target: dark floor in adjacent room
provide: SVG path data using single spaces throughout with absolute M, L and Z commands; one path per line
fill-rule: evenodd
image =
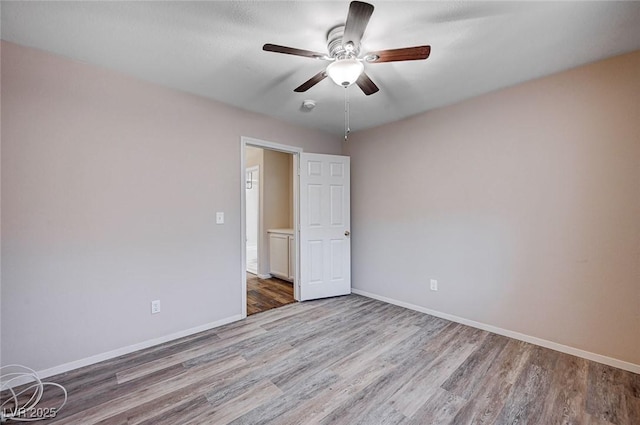
M 251 273 L 247 273 L 247 315 L 251 315 L 295 302 L 293 295 L 293 283 L 276 278 L 262 279 Z

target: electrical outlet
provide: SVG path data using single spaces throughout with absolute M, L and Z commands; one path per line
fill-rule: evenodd
M 155 300 L 151 302 L 151 313 L 154 314 L 160 313 L 161 309 L 160 300 Z
M 433 279 L 431 279 L 430 282 L 430 289 L 433 291 L 438 291 L 438 284 L 437 280 Z

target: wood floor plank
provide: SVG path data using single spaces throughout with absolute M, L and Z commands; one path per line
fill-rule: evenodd
M 105 382 L 98 383 L 94 386 L 88 386 L 77 392 L 70 392 L 76 390 L 67 390 L 70 394 L 74 394 L 74 397 L 70 397 L 65 407 L 55 418 L 61 420 L 70 416 L 74 411 L 81 410 L 87 410 L 91 408 L 97 408 L 117 398 L 125 397 L 151 385 L 164 382 L 168 379 L 173 378 L 186 373 L 182 365 L 174 365 L 147 375 L 141 380 L 135 380 L 122 384 L 117 384 L 114 374 L 108 384 L 103 383 Z M 57 400 L 53 401 L 53 405 L 60 405 L 61 400 L 59 391 L 55 393 Z M 48 398 L 49 392 L 45 392 L 44 401 Z
M 244 424 L 259 425 L 280 423 L 282 416 L 288 414 L 293 406 L 301 400 L 306 400 L 314 398 L 319 392 L 323 391 L 338 381 L 339 377 L 333 372 L 326 370 L 322 370 L 305 380 L 301 381 L 296 385 L 291 387 L 280 396 L 274 399 L 269 404 L 263 404 L 255 408 L 230 423 L 239 425 Z
M 306 400 L 295 406 L 275 423 L 283 425 L 316 425 L 320 423 L 332 412 L 341 406 L 347 405 L 365 388 L 375 382 L 389 372 L 393 367 L 389 365 L 377 365 L 372 365 L 347 379 L 343 378 L 323 391 L 322 391 L 312 399 Z
M 395 365 L 402 364 L 413 359 L 419 358 L 422 364 L 426 364 L 434 359 L 449 346 L 455 343 L 458 338 L 463 339 L 468 343 L 472 343 L 478 339 L 484 337 L 485 334 L 481 331 L 450 322 L 447 326 L 435 328 L 430 328 L 414 334 L 399 343 L 382 354 L 380 360 L 384 362 L 389 362 Z
M 364 297 L 351 295 L 293 304 L 255 314 L 247 319 L 71 372 L 47 380 L 64 383 L 69 390 L 69 401 L 57 417 L 45 421 L 50 424 L 107 425 L 220 424 L 281 425 L 346 424 L 378 425 L 437 424 L 640 425 L 640 376 L 627 372 Z M 47 390 L 43 402 L 59 401 L 61 396 Z
M 419 347 L 423 352 L 431 356 L 436 356 L 453 345 L 457 345 L 466 344 L 480 347 L 485 339 L 490 335 L 488 332 L 451 322 L 441 332 L 436 334 L 434 338 L 427 339 L 422 342 L 422 347 Z
M 500 413 L 516 379 L 525 365 L 532 345 L 511 339 L 483 376 L 478 378 L 479 384 L 470 399 L 456 415 L 452 423 L 458 424 L 493 424 Z
M 588 387 L 586 405 L 586 412 L 593 416 L 607 421 L 617 425 L 624 423 L 625 414 L 623 410 L 624 393 L 623 384 L 623 372 L 619 370 L 609 366 L 596 363 L 590 363 L 588 373 Z M 611 391 L 612 387 L 617 387 L 618 391 Z
M 211 410 L 204 415 L 200 415 L 188 422 L 182 422 L 186 425 L 200 425 L 204 423 L 212 423 L 227 424 L 252 410 L 257 406 L 260 406 L 282 395 L 282 391 L 268 380 L 263 380 L 252 386 L 244 393 Z
M 442 388 L 463 398 L 468 399 L 482 384 L 487 371 L 508 343 L 509 339 L 500 335 L 490 334 L 485 339 L 482 344 L 468 356 L 456 371 L 443 383 Z
M 330 410 L 335 410 L 332 416 L 325 420 L 328 424 L 342 416 L 354 421 L 361 417 L 369 415 L 370 411 L 366 405 L 377 405 L 378 396 L 382 400 L 387 400 L 397 391 L 404 381 L 408 380 L 420 370 L 428 367 L 427 358 L 433 359 L 437 357 L 438 351 L 430 352 L 424 350 L 426 340 L 435 335 L 441 335 L 445 340 L 457 332 L 464 334 L 467 341 L 477 340 L 477 335 L 482 332 L 456 324 L 452 324 L 444 329 L 445 331 L 450 329 L 456 332 L 445 332 L 441 329 L 427 329 L 423 335 L 418 336 L 414 335 L 401 343 L 391 347 L 387 351 L 371 364 L 360 373 L 354 376 L 349 373 L 346 374 L 346 383 L 342 386 L 335 388 L 338 395 L 329 400 L 322 401 L 323 409 L 315 410 L 315 420 L 311 423 L 321 423 L 317 419 L 323 415 L 329 416 Z M 338 396 L 350 397 L 357 403 L 363 405 L 359 413 L 355 415 L 348 409 L 352 406 L 347 400 L 343 400 Z M 366 383 L 365 377 L 371 381 L 364 387 L 355 384 L 350 386 L 352 381 L 358 384 Z M 375 399 L 371 399 L 367 394 L 374 394 Z M 387 371 L 383 374 L 377 374 L 373 372 Z M 339 413 L 345 410 L 349 413 Z M 434 347 L 440 345 L 434 343 Z
M 247 273 L 247 312 L 248 316 L 296 302 L 293 296 L 293 284 L 276 278 L 261 279 L 251 273 Z
M 127 415 L 127 425 L 173 425 L 180 424 L 201 417 L 210 407 L 207 400 L 202 394 L 195 397 L 191 396 L 183 400 L 170 400 L 171 406 L 170 410 L 166 408 L 155 410 L 155 405 L 147 406 L 148 410 L 144 413 L 150 414 L 148 419 L 144 420 L 141 417 L 133 415 Z
M 295 347 L 300 351 L 301 358 L 296 361 L 296 364 L 290 365 L 287 369 L 276 374 L 271 377 L 272 381 L 281 388 L 286 389 L 324 368 L 330 367 L 341 355 L 347 355 L 354 352 L 370 338 L 376 337 L 376 333 L 372 330 L 362 331 L 356 329 L 325 338 L 320 346 L 312 345 L 301 346 Z
M 436 425 L 442 425 L 454 423 L 453 419 L 466 402 L 466 400 L 449 391 L 439 388 L 427 401 L 412 417 L 407 425 L 421 425 L 425 424 Z
M 589 414 L 585 413 L 584 418 L 584 423 L 587 425 L 614 425 L 610 422 L 605 420 Z M 631 425 L 636 425 L 634 424 L 628 424 Z
M 624 402 L 626 414 L 625 422 L 632 424 L 640 424 L 640 399 L 628 393 L 624 395 Z
M 331 300 L 323 299 L 322 300 L 318 300 L 288 304 L 278 308 L 265 311 L 247 317 L 243 320 L 224 325 L 222 328 L 227 329 L 233 329 L 252 325 L 256 323 L 260 323 L 260 326 L 267 329 L 266 325 L 275 320 L 294 317 L 299 314 L 305 313 L 321 307 Z M 215 329 L 219 331 L 220 327 Z
M 345 328 L 341 325 L 341 321 L 336 319 L 332 319 L 314 324 L 310 324 L 308 329 L 295 332 L 282 338 L 292 346 L 305 351 L 321 351 L 323 347 L 340 342 L 345 339 L 346 334 L 357 334 L 360 336 L 365 333 L 369 334 L 377 332 L 367 325 L 366 318 L 351 316 L 351 323 L 353 326 L 349 328 Z M 310 333 L 309 329 L 313 329 Z
M 200 346 L 148 362 L 116 373 L 117 383 L 120 384 L 127 382 L 175 365 L 180 365 L 184 362 L 210 352 L 215 349 L 208 346 Z
M 139 405 L 175 391 L 192 384 L 194 380 L 201 381 L 209 381 L 217 374 L 240 363 L 246 361 L 239 356 L 203 369 L 192 375 L 181 375 L 141 389 L 107 402 L 103 404 L 90 409 L 85 410 L 74 415 L 59 421 L 59 424 L 73 424 L 82 423 L 86 425 L 90 425 L 95 424 L 112 416 L 131 410 Z
M 352 396 L 351 399 L 337 407 L 331 412 L 320 422 L 321 424 L 344 423 L 356 422 L 362 417 L 370 415 L 371 411 L 381 404 L 389 400 L 391 396 L 397 392 L 401 387 L 407 381 L 425 367 L 418 361 L 419 355 L 404 364 L 395 366 L 388 369 L 386 374 L 382 375 L 370 384 Z
M 260 314 L 260 326 L 268 331 L 272 331 L 289 327 L 299 324 L 300 316 L 303 315 L 305 320 L 317 320 L 328 317 L 334 314 L 339 314 L 336 310 L 324 307 L 323 305 L 315 302 L 305 302 L 286 306 L 265 312 Z M 298 306 L 306 306 L 303 312 Z M 252 319 L 259 316 L 251 316 Z
M 400 425 L 409 423 L 407 417 L 397 410 L 393 404 L 388 402 L 386 402 L 375 407 L 359 418 L 355 418 L 355 422 L 338 421 L 337 423 L 344 425 L 369 425 L 373 424 L 380 425 Z
M 293 319 L 289 318 L 280 319 L 262 326 L 262 327 L 268 331 L 271 336 L 282 339 L 289 343 L 296 345 L 307 340 L 313 340 L 313 336 L 320 332 L 331 332 L 326 329 L 338 324 L 343 320 L 348 320 L 349 317 L 355 317 L 356 313 L 349 314 L 349 309 L 345 308 L 344 310 L 330 311 L 321 308 L 312 311 L 304 315 L 305 326 L 300 326 L 300 318 Z
M 241 394 L 249 387 L 261 381 L 268 380 L 275 374 L 279 373 L 279 371 L 286 370 L 287 366 L 295 363 L 300 354 L 298 350 L 286 344 L 274 347 L 269 351 L 264 353 L 263 358 L 256 358 L 252 360 L 233 368 L 228 369 L 225 373 L 218 375 L 215 383 L 206 394 L 207 399 L 212 406 L 220 405 Z M 205 365 L 201 365 L 197 367 L 202 367 Z
M 134 409 L 123 414 L 129 419 L 129 423 L 153 423 L 154 419 L 163 418 L 172 412 L 175 405 L 189 404 L 194 397 L 204 397 L 208 404 L 202 409 L 202 413 L 211 409 L 211 404 L 205 395 L 212 393 L 218 395 L 226 394 L 224 390 L 233 384 L 240 385 L 242 390 L 230 396 L 227 400 L 246 390 L 249 385 L 246 377 L 255 371 L 263 369 L 264 365 L 276 358 L 287 357 L 297 351 L 291 347 L 284 344 L 264 352 L 263 358 L 244 362 L 238 362 L 234 365 L 230 365 L 219 373 L 215 375 L 215 379 L 207 380 L 195 380 L 192 384 L 166 394 L 159 396 L 152 400 L 141 405 Z M 191 373 L 197 377 L 202 369 L 209 367 L 205 364 L 201 364 L 187 369 L 187 373 Z M 198 413 L 189 413 L 190 416 L 198 417 Z M 250 382 L 258 382 L 258 379 Z
M 206 353 L 187 360 L 183 363 L 185 367 L 193 367 L 207 363 L 212 363 L 218 361 L 223 358 L 230 355 L 240 353 L 246 358 L 251 357 L 246 354 L 256 350 L 261 352 L 270 350 L 275 345 L 290 345 L 282 341 L 274 341 L 269 335 L 256 331 L 255 335 L 251 338 L 247 338 L 237 341 L 228 339 L 218 344 L 218 349 L 210 350 Z M 267 341 L 271 341 L 270 345 Z
M 528 364 L 523 370 L 515 384 L 513 389 L 506 400 L 504 406 L 495 422 L 497 424 L 530 423 L 539 423 L 540 418 L 544 405 L 543 405 L 546 392 L 548 391 L 550 379 L 549 372 L 542 367 L 535 364 Z
M 564 354 L 558 353 L 558 361 L 552 375 L 552 384 L 547 394 L 545 405 L 545 409 L 542 416 L 557 424 L 572 424 L 581 422 L 584 415 L 586 400 L 588 372 L 588 363 L 586 360 Z
M 321 315 L 309 315 L 308 320 L 305 315 L 305 327 L 301 329 L 298 322 L 294 321 L 274 326 L 269 325 L 265 328 L 272 332 L 284 333 L 289 334 L 295 327 L 295 333 L 292 333 L 292 339 L 290 341 L 296 344 L 302 344 L 313 342 L 314 335 L 331 333 L 331 330 L 337 328 L 350 328 L 352 324 L 358 323 L 364 326 L 371 321 L 371 316 L 365 313 L 376 310 L 376 304 L 367 301 L 355 303 L 348 299 L 348 297 L 341 297 L 333 299 L 341 305 L 329 309 Z M 383 306 L 381 311 L 385 310 L 387 306 Z M 347 323 L 350 323 L 348 327 L 343 326 Z
M 422 357 L 421 362 L 424 366 L 409 377 L 390 398 L 396 409 L 409 418 L 413 418 L 414 414 L 430 399 L 440 392 L 448 378 L 452 376 L 470 356 L 479 350 L 476 342 L 460 336 L 443 350 L 439 352 L 433 360 L 428 361 L 426 356 Z
M 115 373 L 139 365 L 177 353 L 189 348 L 194 344 L 198 344 L 203 341 L 210 343 L 215 342 L 218 337 L 210 330 L 176 340 L 161 344 L 112 359 L 61 374 L 56 376 L 56 382 L 64 386 L 69 393 L 77 394 L 69 400 L 67 407 L 59 413 L 59 417 L 66 417 L 68 412 L 76 408 L 75 403 L 80 407 L 89 408 L 101 403 L 114 396 L 118 386 Z M 127 386 L 122 390 L 127 391 L 131 390 L 132 386 Z M 149 377 L 152 382 L 154 380 L 154 376 Z
M 344 377 L 352 376 L 357 373 L 363 368 L 375 361 L 376 358 L 388 351 L 398 344 L 416 333 L 420 328 L 416 326 L 408 326 L 410 327 L 395 328 L 387 330 L 380 337 L 386 344 L 380 344 L 380 339 L 371 340 L 356 351 L 331 364 L 331 370 Z
M 632 397 L 639 398 L 640 398 L 640 374 L 625 374 L 626 377 L 628 382 L 629 393 Z

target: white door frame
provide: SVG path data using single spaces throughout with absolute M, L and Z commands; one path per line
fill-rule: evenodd
M 293 203 L 294 221 L 293 221 L 295 245 L 295 266 L 294 289 L 294 298 L 299 301 L 299 284 L 300 280 L 299 253 L 299 181 L 298 174 L 300 155 L 303 151 L 302 148 L 266 141 L 250 137 L 241 136 L 240 147 L 240 156 L 241 160 L 240 164 L 241 184 L 240 190 L 241 196 L 241 233 L 240 237 L 241 243 L 241 263 L 239 268 L 241 271 L 240 277 L 241 283 L 241 299 L 242 301 L 241 312 L 242 319 L 247 317 L 247 296 L 246 273 L 246 188 L 245 183 L 246 179 L 245 150 L 246 146 L 252 146 L 287 153 L 293 155 Z M 259 238 L 263 236 L 259 233 Z

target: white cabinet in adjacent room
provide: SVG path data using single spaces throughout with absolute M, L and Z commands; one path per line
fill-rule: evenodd
M 295 244 L 293 234 L 293 229 L 268 229 L 269 241 L 270 274 L 276 277 L 290 281 L 294 281 L 295 271 Z

